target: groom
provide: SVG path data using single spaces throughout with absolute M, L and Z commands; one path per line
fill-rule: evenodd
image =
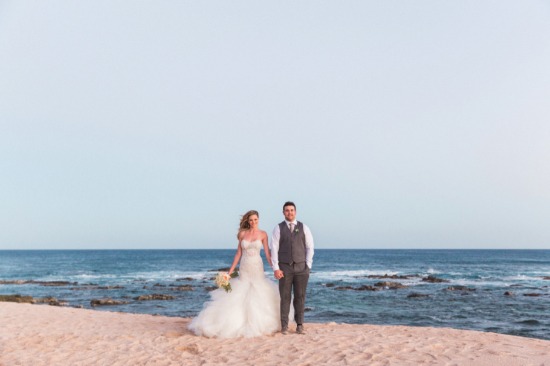
M 301 334 L 306 334 L 303 326 L 304 320 L 304 310 L 306 290 L 314 253 L 314 246 L 312 234 L 307 226 L 296 220 L 296 205 L 292 202 L 286 202 L 283 207 L 283 212 L 285 220 L 276 226 L 273 231 L 270 251 L 275 278 L 279 280 L 280 304 L 281 330 L 282 334 L 288 334 L 288 329 L 291 293 L 294 292 L 294 300 L 295 320 L 297 324 L 296 333 Z

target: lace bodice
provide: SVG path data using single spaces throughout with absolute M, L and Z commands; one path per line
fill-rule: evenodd
M 265 277 L 264 271 L 264 267 L 260 252 L 263 246 L 263 245 L 260 239 L 254 241 L 250 241 L 242 240 L 241 243 L 242 253 L 240 267 L 240 275 L 243 280 L 253 279 L 255 277 Z
M 260 239 L 257 240 L 253 241 L 252 242 L 244 240 L 241 241 L 241 246 L 243 250 L 243 255 L 250 256 L 259 256 L 263 245 Z

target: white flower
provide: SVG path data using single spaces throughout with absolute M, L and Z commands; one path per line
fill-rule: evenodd
M 219 272 L 215 278 L 215 282 L 218 288 L 223 288 L 226 292 L 230 292 L 232 290 L 231 287 L 230 280 L 231 276 L 226 272 Z

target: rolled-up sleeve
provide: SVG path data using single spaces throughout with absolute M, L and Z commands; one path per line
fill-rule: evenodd
M 311 269 L 312 267 L 314 252 L 314 243 L 312 234 L 309 228 L 309 227 L 304 224 L 304 230 L 306 245 L 306 262 L 307 266 Z

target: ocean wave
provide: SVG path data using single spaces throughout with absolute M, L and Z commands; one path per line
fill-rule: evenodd
M 133 279 L 158 280 L 175 280 L 175 279 L 188 277 L 196 280 L 200 280 L 206 277 L 210 277 L 215 274 L 204 271 L 199 272 L 195 271 L 150 271 L 148 272 L 138 272 L 127 274 L 126 276 Z
M 312 272 L 311 277 L 319 279 L 329 279 L 333 280 L 338 279 L 353 279 L 362 278 L 366 277 L 370 275 L 381 276 L 386 275 L 396 275 L 400 273 L 395 271 L 389 270 L 380 270 L 376 271 L 370 270 L 348 270 L 346 271 L 328 271 Z
M 463 278 L 459 278 L 457 279 L 451 279 L 451 284 L 466 286 L 478 286 L 501 287 L 507 287 L 511 285 L 511 283 L 505 282 L 502 281 L 497 279 L 493 280 L 468 279 Z
M 117 278 L 121 276 L 114 274 L 80 274 L 76 275 L 68 276 L 72 279 L 80 279 L 84 280 L 97 279 L 106 279 Z
M 502 277 L 502 280 L 505 281 L 539 281 L 543 279 L 539 276 L 532 276 L 528 275 L 518 274 L 519 275 L 512 276 L 508 276 Z
M 115 279 L 120 277 L 114 274 L 78 274 L 74 275 L 74 274 L 61 275 L 49 275 L 35 278 L 34 280 L 47 282 L 50 281 L 69 281 L 76 282 L 105 279 L 106 280 Z
M 82 283 L 87 282 L 117 281 L 126 282 L 131 282 L 136 280 L 153 281 L 158 281 L 167 280 L 165 281 L 175 280 L 179 278 L 191 278 L 197 280 L 201 280 L 212 275 L 204 271 L 205 272 L 189 271 L 149 271 L 147 272 L 142 272 L 122 273 L 118 274 L 112 273 L 86 273 L 62 275 L 49 275 L 36 278 L 33 280 L 40 281 L 69 281 Z

